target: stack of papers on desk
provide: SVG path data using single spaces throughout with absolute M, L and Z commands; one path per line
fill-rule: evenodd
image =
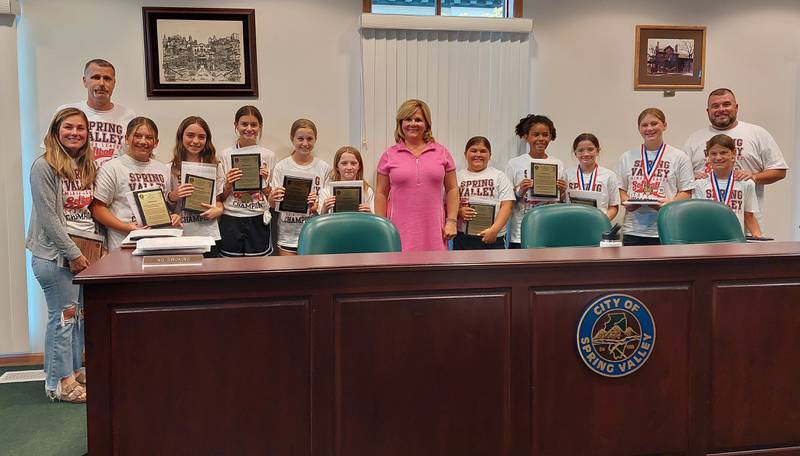
M 202 254 L 210 251 L 211 247 L 215 245 L 215 241 L 212 237 L 206 236 L 183 236 L 179 237 L 144 238 L 137 241 L 136 248 L 132 254 L 137 256 L 152 255 L 168 255 L 179 254 L 183 255 L 190 254 Z
M 138 239 L 151 238 L 178 237 L 182 236 L 183 231 L 181 229 L 167 228 L 159 228 L 155 229 L 143 229 L 131 231 L 123 241 L 120 247 L 136 247 Z

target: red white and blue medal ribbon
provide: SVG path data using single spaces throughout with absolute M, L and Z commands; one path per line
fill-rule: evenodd
M 661 144 L 651 165 L 647 159 L 646 149 L 643 143 L 641 147 L 641 167 L 643 175 L 643 179 L 647 185 L 645 186 L 652 188 L 651 181 L 652 178 L 655 174 L 659 164 L 663 157 L 666 147 L 666 143 Z
M 715 172 L 714 174 L 713 170 L 710 174 L 711 185 L 712 189 L 712 193 L 715 201 L 722 202 L 727 206 L 729 206 L 732 198 L 733 183 L 734 185 L 735 177 L 732 170 L 729 176 L 724 192 L 720 188 L 718 179 Z
M 587 185 L 584 175 L 580 166 L 577 167 L 577 177 L 580 184 L 582 190 L 587 191 L 595 191 L 597 180 L 599 166 L 596 165 L 593 171 Z

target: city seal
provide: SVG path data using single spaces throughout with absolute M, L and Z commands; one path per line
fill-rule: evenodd
M 650 357 L 655 343 L 656 331 L 654 320 L 648 308 L 638 299 L 629 295 L 615 293 L 602 296 L 591 302 L 583 312 L 577 328 L 577 346 L 581 359 L 591 370 L 600 375 L 614 378 L 627 376 L 640 368 Z

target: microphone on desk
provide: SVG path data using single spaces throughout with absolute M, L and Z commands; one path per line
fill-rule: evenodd
M 621 246 L 621 242 L 619 241 L 618 234 L 622 226 L 618 223 L 614 223 L 616 224 L 609 231 L 602 233 L 602 239 L 600 245 L 602 247 L 617 247 Z
M 616 240 L 618 237 L 618 232 L 620 231 L 621 227 L 620 223 L 615 223 L 615 225 L 608 232 L 604 232 L 602 235 L 603 240 Z

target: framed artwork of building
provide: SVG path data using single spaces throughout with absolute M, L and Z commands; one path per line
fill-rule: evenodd
M 227 97 L 258 96 L 258 87 L 256 48 L 255 13 L 253 9 L 201 8 L 167 8 L 143 7 L 145 66 L 148 97 Z
M 636 32 L 634 82 L 634 89 L 704 89 L 705 60 L 706 26 L 636 25 Z

